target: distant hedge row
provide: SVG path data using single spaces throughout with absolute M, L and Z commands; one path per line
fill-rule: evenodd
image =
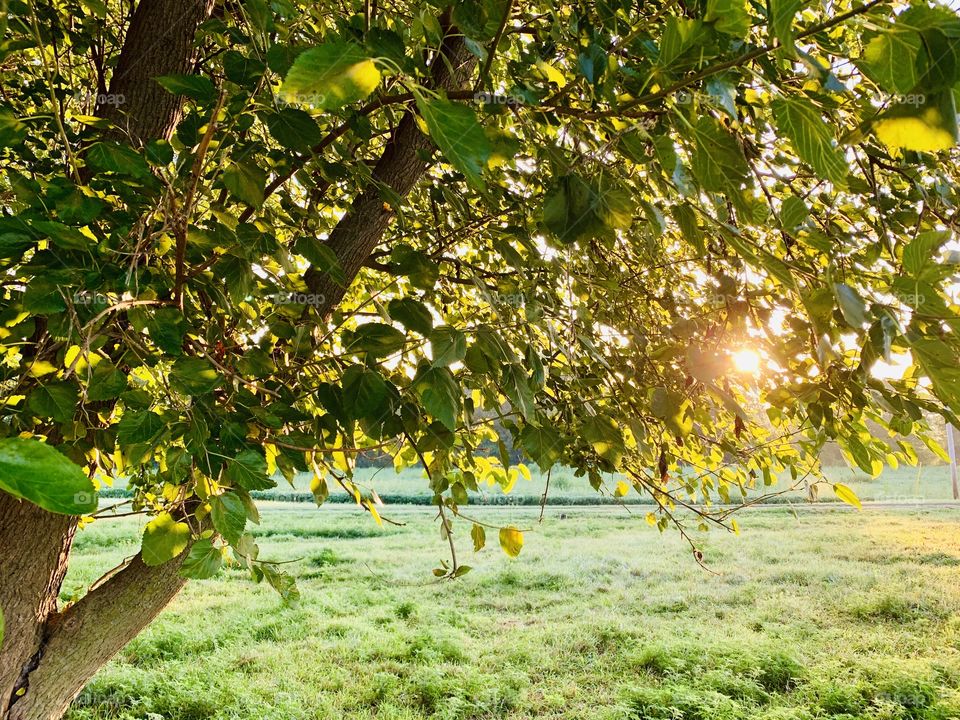
M 546 505 L 553 506 L 638 505 L 654 506 L 649 498 L 639 497 L 615 499 L 608 496 L 594 495 L 558 496 L 548 497 Z M 540 495 L 471 495 L 469 504 L 473 506 L 538 506 L 542 503 Z M 289 491 L 289 492 L 264 491 L 250 493 L 257 500 L 281 502 L 314 503 L 313 495 L 308 492 Z M 379 494 L 386 505 L 433 505 L 431 494 Z M 125 499 L 133 496 L 128 489 L 114 488 L 107 488 L 100 491 L 100 497 L 104 499 Z M 783 496 L 776 496 L 763 501 L 766 505 L 794 504 L 805 504 L 805 500 Z M 326 502 L 330 504 L 346 504 L 354 502 L 353 497 L 346 494 L 337 493 L 329 496 Z M 837 502 L 835 498 L 824 498 L 819 503 Z

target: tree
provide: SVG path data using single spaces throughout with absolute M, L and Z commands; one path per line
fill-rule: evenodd
M 736 529 L 729 511 L 710 502 L 736 502 L 749 487 L 817 475 L 819 447 L 836 440 L 850 462 L 869 472 L 916 458 L 904 438 L 924 434 L 923 412 L 938 413 L 956 424 L 960 410 L 959 309 L 948 293 L 956 275 L 956 86 L 960 76 L 960 20 L 944 5 L 838 1 L 825 10 L 796 0 L 560 3 L 471 0 L 459 3 L 240 1 L 3 0 L 0 115 L 0 319 L 0 605 L 6 621 L 0 656 L 0 717 L 57 719 L 93 673 L 154 617 L 190 578 L 205 578 L 234 561 L 293 601 L 295 582 L 265 558 L 248 530 L 258 517 L 251 493 L 308 471 L 318 504 L 337 481 L 379 522 L 378 496 L 351 481 L 352 459 L 367 448 L 386 449 L 400 466 L 423 462 L 451 550 L 467 526 L 478 551 L 487 533 L 468 517 L 466 490 L 485 482 L 509 486 L 519 469 L 477 453 L 495 418 L 539 467 L 570 466 L 599 490 L 601 472 L 624 473 L 616 494 L 647 493 L 659 508 L 647 520 L 663 529 L 673 521 L 696 547 L 678 507 L 696 506 L 699 525 Z M 56 602 L 77 527 L 98 518 L 96 489 L 118 475 L 130 479 L 131 510 L 147 516 L 141 551 L 66 608 Z M 729 358 L 738 351 L 765 361 L 757 375 L 737 373 Z M 519 554 L 524 536 L 515 528 L 495 528 L 507 554 Z M 905 357 L 902 377 L 876 373 L 878 360 Z M 768 422 L 755 423 L 743 406 L 764 408 Z M 437 574 L 462 575 L 455 556 Z M 868 433 L 868 420 L 890 431 L 884 439 Z

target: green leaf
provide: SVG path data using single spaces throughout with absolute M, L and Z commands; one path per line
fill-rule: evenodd
M 462 401 L 462 394 L 458 383 L 448 368 L 444 367 L 431 367 L 420 373 L 415 383 L 425 410 L 451 431 L 455 431 L 457 427 L 457 418 Z
M 179 556 L 188 546 L 191 536 L 191 531 L 189 526 L 186 522 L 176 521 L 170 513 L 164 511 L 148 523 L 145 528 L 142 540 L 141 555 L 144 564 L 151 566 L 158 566 Z
M 98 172 L 112 172 L 140 179 L 152 178 L 150 166 L 142 156 L 130 148 L 113 142 L 97 142 L 90 146 L 84 154 L 84 159 L 88 166 Z
M 211 80 L 205 76 L 189 75 L 169 75 L 155 77 L 154 80 L 170 93 L 187 97 L 201 103 L 210 103 L 216 98 L 216 89 Z
M 463 360 L 466 354 L 466 336 L 461 331 L 449 326 L 439 326 L 432 331 L 429 336 L 433 365 L 437 367 L 445 367 Z
M 664 422 L 668 429 L 678 436 L 684 437 L 692 431 L 693 423 L 691 407 L 689 401 L 680 394 L 657 386 L 651 393 L 651 411 L 653 415 Z
M 212 538 L 203 538 L 194 543 L 187 557 L 183 562 L 180 569 L 181 576 L 197 580 L 210 578 L 217 574 L 223 564 L 223 555 L 221 550 L 213 544 Z
M 563 244 L 613 235 L 613 230 L 629 228 L 633 220 L 634 203 L 629 195 L 606 177 L 586 179 L 576 174 L 567 174 L 560 177 L 545 195 L 542 213 L 543 224 Z
M 407 329 L 425 336 L 429 335 L 433 326 L 433 318 L 428 308 L 421 302 L 413 298 L 408 297 L 392 299 L 387 307 L 391 319 L 401 323 Z
M 919 80 L 916 61 L 921 45 L 921 36 L 914 30 L 894 29 L 882 32 L 870 39 L 856 64 L 865 74 L 887 92 L 905 94 L 913 91 Z
M 834 491 L 838 499 L 858 509 L 862 509 L 861 503 L 855 492 L 847 486 L 841 483 L 835 483 L 833 486 Z
M 33 438 L 11 437 L 0 439 L 0 489 L 16 497 L 24 499 L 50 512 L 71 515 L 81 515 L 91 513 L 97 509 L 98 499 L 93 482 L 82 469 L 52 447 Z
M 774 117 L 779 131 L 790 139 L 799 157 L 814 168 L 818 174 L 835 183 L 843 184 L 849 170 L 841 148 L 834 144 L 830 127 L 816 108 L 806 101 L 789 98 L 778 98 L 772 105 Z
M 196 357 L 181 357 L 173 364 L 170 374 L 171 385 L 176 389 L 188 395 L 201 395 L 209 393 L 220 386 L 223 379 L 211 363 L 204 358 Z
M 285 604 L 296 605 L 300 598 L 300 594 L 296 584 L 295 578 L 288 574 L 277 570 L 268 564 L 264 564 L 260 566 L 263 576 L 271 586 L 280 594 L 281 598 Z
M 722 127 L 718 120 L 712 117 L 705 115 L 700 117 L 692 129 L 694 148 L 691 163 L 691 170 L 705 190 L 731 193 L 738 192 L 750 172 L 741 147 L 736 138 Z
M 502 383 L 504 392 L 510 400 L 513 409 L 519 412 L 523 418 L 529 421 L 535 419 L 536 409 L 534 396 L 526 370 L 521 365 L 512 364 L 504 367 Z
M 280 98 L 286 102 L 304 104 L 327 110 L 335 110 L 352 103 L 362 100 L 371 94 L 380 82 L 380 73 L 361 45 L 339 41 L 324 44 L 301 53 L 293 63 L 280 89 Z
M 550 427 L 538 427 L 528 424 L 522 428 L 519 438 L 521 446 L 526 453 L 538 466 L 543 472 L 553 466 L 560 459 L 563 449 L 563 441 L 559 434 Z
M 391 355 L 401 350 L 405 346 L 406 338 L 404 334 L 392 326 L 380 323 L 366 323 L 359 326 L 352 336 L 348 346 L 349 352 L 364 352 L 373 357 L 383 357 Z
M 391 269 L 395 274 L 407 276 L 414 287 L 427 291 L 432 290 L 439 276 L 439 266 L 425 254 L 404 243 L 399 243 L 393 250 L 391 254 Z
M 127 376 L 110 363 L 102 359 L 92 372 L 86 395 L 88 400 L 93 401 L 109 400 L 118 397 L 127 387 Z
M 56 246 L 65 250 L 86 250 L 95 245 L 95 240 L 77 229 L 56 221 L 33 221 L 30 226 L 35 230 L 49 237 Z
M 491 145 L 473 110 L 465 105 L 442 99 L 429 99 L 419 95 L 416 100 L 418 110 L 426 125 L 431 137 L 447 160 L 466 177 L 469 183 L 480 190 L 486 186 L 481 174 L 492 153 Z
M 236 493 L 228 492 L 211 499 L 211 517 L 214 527 L 227 542 L 235 545 L 243 534 L 247 519 L 246 508 L 243 501 Z
M 264 170 L 251 162 L 247 161 L 240 161 L 231 165 L 224 170 L 222 176 L 223 184 L 233 196 L 252 207 L 259 208 L 264 201 L 267 176 Z
M 283 147 L 298 151 L 305 151 L 322 141 L 323 136 L 316 121 L 305 111 L 294 108 L 285 108 L 267 117 L 267 126 L 270 133 Z
M 128 408 L 117 425 L 117 439 L 121 447 L 152 442 L 166 427 L 162 418 L 154 412 L 133 410 Z
M 29 130 L 28 126 L 20 121 L 14 114 L 5 108 L 0 108 L 0 147 L 13 147 L 22 143 L 27 137 Z
M 241 452 L 235 458 L 228 460 L 224 472 L 224 477 L 229 483 L 249 491 L 265 490 L 276 486 L 275 482 L 267 476 L 267 464 L 263 455 L 255 450 L 249 449 Z
M 806 0 L 769 0 L 770 12 L 770 28 L 773 34 L 779 41 L 781 46 L 794 53 L 794 40 L 793 23 L 797 14 L 804 6 Z
M 866 321 L 866 308 L 864 300 L 855 289 L 844 283 L 833 283 L 834 293 L 845 321 L 852 327 L 860 330 Z
M 29 393 L 27 402 L 29 409 L 41 417 L 51 418 L 59 422 L 65 422 L 72 419 L 79 399 L 78 387 L 75 383 L 66 381 L 42 385 L 36 388 Z
M 355 365 L 345 371 L 343 377 L 343 392 L 345 404 L 353 418 L 370 418 L 374 420 L 381 419 L 388 408 L 387 402 L 388 392 L 386 383 L 380 373 L 370 369 Z
M 601 457 L 614 465 L 618 465 L 626 450 L 622 432 L 616 422 L 607 415 L 596 415 L 586 419 L 580 427 L 579 433 L 582 438 L 591 445 L 596 453 Z
M 709 23 L 713 23 L 714 28 L 719 32 L 741 38 L 745 38 L 751 26 L 751 19 L 745 0 L 707 0 L 704 20 Z
M 936 255 L 944 244 L 951 239 L 951 231 L 925 231 L 918 234 L 903 250 L 902 261 L 904 270 L 912 276 L 919 277 L 925 268 L 936 264 Z
M 177 308 L 158 308 L 146 323 L 151 338 L 160 349 L 171 355 L 180 355 L 182 351 L 182 345 L 187 326 L 184 316 Z
M 514 558 L 518 557 L 524 544 L 524 537 L 522 532 L 514 526 L 507 526 L 499 530 L 499 542 L 502 549 L 509 557 Z
M 805 222 L 809 216 L 809 209 L 806 203 L 802 198 L 793 195 L 789 195 L 783 200 L 780 211 L 780 218 L 784 228 L 791 230 L 795 229 Z

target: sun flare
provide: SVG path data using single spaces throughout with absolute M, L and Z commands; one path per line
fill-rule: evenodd
M 732 357 L 734 366 L 738 372 L 746 374 L 755 374 L 759 371 L 761 362 L 760 356 L 755 350 L 748 348 L 744 348 L 733 353 Z

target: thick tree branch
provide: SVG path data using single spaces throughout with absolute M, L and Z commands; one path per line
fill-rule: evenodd
M 353 279 L 381 240 L 394 215 L 379 189 L 382 184 L 400 197 L 405 197 L 431 164 L 423 158 L 433 149 L 431 140 L 418 129 L 413 113 L 409 113 L 402 119 L 374 169 L 372 181 L 361 194 L 356 197 L 351 208 L 341 219 L 330 235 L 327 244 L 336 254 L 346 279 L 345 285 L 338 283 L 330 275 L 311 268 L 305 275 L 305 280 L 311 292 L 325 298 L 319 309 L 322 316 L 329 314 L 340 302 Z M 469 52 L 463 37 L 451 27 L 432 66 L 432 86 L 437 90 L 454 91 L 467 82 L 475 67 L 477 58 Z
M 102 666 L 147 626 L 176 595 L 186 582 L 179 574 L 180 567 L 187 554 L 186 550 L 179 558 L 156 567 L 146 566 L 138 554 L 125 566 L 60 614 L 51 616 L 46 626 L 40 655 L 29 677 L 30 690 L 10 708 L 9 720 L 33 720 L 41 718 L 60 717 L 89 680 Z

